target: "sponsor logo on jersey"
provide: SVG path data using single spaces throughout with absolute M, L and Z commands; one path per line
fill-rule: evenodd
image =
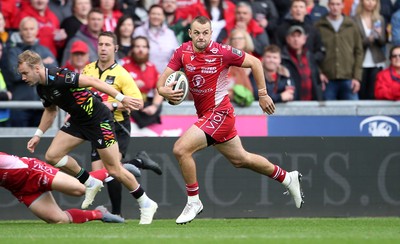
M 201 67 L 201 73 L 208 74 L 213 74 L 217 72 L 217 68 L 215 67 Z
M 213 48 L 209 51 L 212 52 L 214 54 L 218 53 L 219 49 L 218 51 L 218 48 Z
M 185 67 L 186 71 L 193 72 L 196 70 L 196 67 L 191 64 L 187 64 Z
M 216 58 L 209 59 L 205 58 L 206 63 L 214 63 L 216 60 Z
M 74 81 L 76 74 L 77 73 L 72 72 L 68 72 L 65 76 L 65 83 L 73 84 L 75 83 L 75 79 Z
M 236 56 L 240 56 L 240 58 L 243 54 L 241 50 L 234 48 L 232 48 L 232 53 L 238 55 Z
M 114 76 L 112 76 L 108 75 L 105 80 L 106 83 L 110 85 L 113 85 L 116 77 Z

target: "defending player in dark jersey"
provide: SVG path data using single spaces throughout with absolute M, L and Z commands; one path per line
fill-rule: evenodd
M 141 223 L 146 224 L 151 223 L 155 211 L 150 214 L 145 210 L 156 205 L 145 193 L 138 183 L 133 175 L 123 168 L 119 160 L 118 144 L 115 138 L 113 117 L 109 109 L 86 88 L 92 87 L 113 97 L 120 102 L 128 110 L 139 110 L 143 105 L 143 101 L 122 94 L 106 83 L 96 78 L 78 74 L 69 70 L 56 68 L 52 69 L 45 68 L 39 55 L 31 51 L 26 51 L 18 56 L 18 70 L 26 83 L 31 86 L 37 85 L 38 94 L 42 98 L 45 109 L 39 127 L 27 146 L 32 153 L 39 142 L 42 135 L 52 124 L 57 114 L 57 106 L 69 113 L 70 117 L 54 138 L 45 155 L 47 162 L 75 177 L 86 186 L 85 200 L 82 204 L 82 208 L 87 208 L 93 201 L 96 194 L 103 187 L 102 183 L 90 176 L 88 172 L 79 166 L 75 159 L 67 155 L 74 148 L 86 140 L 95 145 L 106 168 L 110 175 L 123 183 L 137 200 L 141 209 Z

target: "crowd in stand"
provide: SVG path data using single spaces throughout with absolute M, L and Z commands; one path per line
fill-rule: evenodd
M 18 55 L 26 50 L 32 50 L 40 54 L 46 67 L 59 66 L 80 72 L 86 64 L 98 60 L 97 39 L 101 31 L 113 31 L 118 38 L 117 61 L 131 69 L 130 74 L 138 82 L 144 97 L 159 99 L 155 91 L 154 78 L 144 79 L 146 72 L 156 76 L 164 70 L 174 50 L 184 42 L 189 41 L 188 31 L 192 19 L 199 15 L 207 16 L 212 22 L 212 40 L 243 50 L 259 58 L 263 64 L 268 92 L 276 103 L 292 101 L 323 100 L 400 100 L 400 0 L 327 0 L 323 1 L 307 0 L 44 0 L 1 0 L 0 5 L 0 100 L 39 100 L 35 89 L 24 83 L 16 70 Z M 38 126 L 41 111 L 0 109 L 0 126 Z M 257 92 L 251 72 L 240 68 L 231 68 L 229 78 L 232 88 L 231 99 L 235 97 L 234 87 L 241 86 L 257 101 Z M 138 39 L 144 42 L 142 49 L 133 45 Z M 160 110 L 155 106 L 154 111 Z

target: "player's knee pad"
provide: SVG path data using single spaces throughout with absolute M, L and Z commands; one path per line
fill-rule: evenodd
M 66 154 L 65 156 L 61 158 L 61 159 L 58 163 L 54 165 L 54 167 L 59 168 L 60 168 L 66 165 L 68 161 L 68 157 Z

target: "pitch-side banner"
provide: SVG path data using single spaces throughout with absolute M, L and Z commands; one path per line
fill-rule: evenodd
M 380 115 L 376 116 L 268 116 L 268 136 L 350 136 L 383 137 L 400 136 L 400 116 L 389 116 Z
M 367 137 L 247 137 L 242 139 L 243 145 L 250 151 L 267 157 L 274 163 L 289 171 L 298 169 L 303 175 L 302 187 L 305 195 L 305 203 L 302 209 L 297 209 L 290 196 L 283 195 L 286 189 L 282 185 L 268 177 L 257 174 L 247 169 L 235 169 L 213 146 L 193 155 L 197 163 L 198 180 L 200 188 L 200 197 L 203 202 L 204 210 L 200 218 L 257 218 L 280 217 L 330 217 L 365 216 L 400 216 L 400 137 L 377 138 Z M 161 176 L 147 170 L 142 170 L 142 175 L 138 180 L 151 198 L 158 202 L 159 206 L 156 218 L 168 218 L 175 219 L 181 212 L 186 202 L 185 186 L 178 163 L 173 155 L 172 150 L 176 137 L 132 138 L 127 157 L 132 159 L 139 150 L 146 150 L 149 155 L 161 165 L 163 172 Z M 30 219 L 35 217 L 21 204 L 6 190 L 0 188 L 0 219 Z M 25 146 L 29 138 L 2 138 L 0 145 L 1 150 L 13 154 L 30 156 Z M 139 219 L 138 205 L 131 195 L 124 188 L 122 211 L 125 218 Z M 90 145 L 86 142 L 70 154 L 84 167 L 90 171 Z M 55 192 L 55 199 L 63 209 L 80 207 L 83 197 L 69 197 Z M 92 208 L 101 205 L 111 208 L 106 188 L 97 195 Z M 43 159 L 51 138 L 43 138 L 33 156 Z
M 400 116 L 386 116 L 382 115 L 374 116 L 283 116 L 271 115 L 273 116 L 258 115 L 238 115 L 236 118 L 236 127 L 240 136 L 250 137 L 269 136 L 346 136 L 369 137 L 396 137 L 400 136 Z M 162 124 L 154 124 L 140 130 L 133 122 L 131 136 L 162 137 L 179 136 L 191 126 L 196 121 L 197 117 L 190 115 L 164 115 L 162 118 Z

